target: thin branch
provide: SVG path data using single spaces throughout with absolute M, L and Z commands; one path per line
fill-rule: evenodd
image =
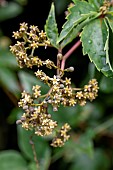
M 9 98 L 12 102 L 14 105 L 15 106 L 17 107 L 18 106 L 17 101 L 17 97 L 15 96 L 6 89 L 7 88 L 2 87 L 4 91 Z
M 62 55 L 62 50 L 60 49 L 58 50 L 57 59 L 57 74 L 58 76 L 60 72 L 59 71 L 60 66 L 61 62 L 61 58 L 60 58 Z
M 59 69 L 58 69 L 60 66 L 60 61 L 57 57 L 57 68 L 58 66 L 57 71 L 57 75 L 59 75 Z
M 36 153 L 34 142 L 33 143 L 32 138 L 33 136 L 30 137 L 30 142 L 32 149 L 34 157 L 35 163 L 36 161 L 36 166 L 37 170 L 39 170 L 39 164 Z
M 61 63 L 61 68 L 63 71 L 65 67 L 65 63 L 68 57 L 80 46 L 81 42 L 80 39 L 79 41 L 75 43 L 72 47 L 64 56 Z
M 94 129 L 95 134 L 97 134 L 101 133 L 110 127 L 113 126 L 113 117 L 109 119 L 105 122 L 101 124 Z

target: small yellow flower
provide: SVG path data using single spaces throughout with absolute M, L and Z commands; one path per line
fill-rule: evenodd
M 39 34 L 40 37 L 42 38 L 46 38 L 46 33 L 44 31 L 43 33 L 43 29 Z
M 83 92 L 81 91 L 76 93 L 76 97 L 79 99 L 83 98 Z
M 64 83 L 65 81 L 65 85 L 70 85 L 71 83 L 71 79 L 69 77 L 69 80 L 66 76 Z
M 34 49 L 38 48 L 39 43 L 34 41 L 32 41 L 32 44 L 31 42 L 30 47 Z
M 57 78 L 54 74 L 54 77 L 50 80 L 52 80 L 52 84 L 54 85 L 58 85 L 60 80 L 61 79 Z
M 70 98 L 69 101 L 69 105 L 71 106 L 75 106 L 76 102 L 74 98 Z

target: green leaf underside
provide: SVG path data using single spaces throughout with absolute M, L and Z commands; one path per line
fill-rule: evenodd
M 104 74 L 100 81 L 99 86 L 99 90 L 103 92 L 104 93 L 113 93 L 113 78 L 111 78 L 105 77 Z
M 30 93 L 32 92 L 32 86 L 39 84 L 37 85 L 41 86 L 42 95 L 47 93 L 47 92 L 49 89 L 49 87 L 38 79 L 32 74 L 32 71 L 31 73 L 27 73 L 27 72 L 20 70 L 22 71 L 19 71 L 18 75 L 22 86 L 24 90 Z
M 108 32 L 105 21 L 102 19 L 95 19 L 86 26 L 85 26 L 81 35 L 81 39 L 83 47 L 83 55 L 88 54 L 89 58 L 90 58 L 91 62 L 93 62 L 99 71 L 101 71 L 104 75 L 109 77 L 113 76 L 113 69 L 112 71 L 110 63 L 106 63 L 106 60 L 109 61 L 106 58 L 106 52 L 108 55 L 108 48 L 104 48 L 107 47 L 108 39 Z
M 18 4 L 14 2 L 8 2 L 8 5 L 6 5 L 2 7 L 0 7 L 0 21 L 4 21 L 4 20 L 12 18 L 17 16 L 22 12 L 23 8 Z
M 15 57 L 10 53 L 12 52 L 10 52 L 6 49 L 2 50 L 0 50 L 0 67 L 4 67 L 11 68 L 13 70 L 18 68 L 17 62 Z
M 4 67 L 1 67 L 0 70 L 0 82 L 1 86 L 4 86 L 7 90 L 11 92 L 17 97 L 20 92 L 20 89 L 18 84 L 18 80 L 16 75 L 13 71 L 8 68 Z
M 109 57 L 109 28 L 107 24 L 106 19 L 105 21 L 104 19 L 107 30 L 107 34 L 108 33 L 105 45 L 104 49 L 106 52 L 106 64 L 109 64 L 110 70 L 112 70 L 113 72 L 111 65 Z
M 26 162 L 20 153 L 14 150 L 5 150 L 7 151 L 2 151 L 0 154 L 0 169 L 3 170 L 27 170 L 27 164 Z
M 113 6 L 110 6 L 109 9 L 110 10 L 106 13 L 109 14 L 113 15 Z
M 47 36 L 51 43 L 55 48 L 58 48 L 58 44 L 56 43 L 58 38 L 58 30 L 56 21 L 55 16 L 55 11 L 53 3 L 52 3 L 50 11 L 48 17 L 46 21 L 45 29 Z
M 65 24 L 63 26 L 63 30 L 62 30 L 60 35 L 58 39 L 58 42 L 62 41 L 73 28 L 74 27 L 81 22 L 91 15 L 95 13 L 96 13 L 94 8 L 88 3 L 84 1 L 78 1 L 73 7 L 69 8 L 69 14 L 66 18 L 67 20 Z M 86 15 L 87 13 L 88 15 L 88 16 Z
M 112 31 L 113 33 L 113 16 L 111 15 L 107 15 L 106 18 Z
M 93 17 L 90 17 L 89 19 L 89 17 L 81 23 L 79 24 L 70 31 L 69 33 L 64 39 L 61 44 L 61 48 L 64 48 L 68 43 L 72 42 L 72 40 L 76 38 L 78 34 L 85 25 L 88 24 L 88 23 L 96 18 L 97 18 L 98 14 Z
M 21 151 L 28 160 L 34 161 L 34 158 L 31 144 L 30 143 L 30 137 L 33 135 L 33 131 L 28 131 L 24 129 L 20 126 L 17 126 L 18 140 L 18 144 Z M 35 145 L 35 149 L 36 151 L 37 157 L 39 160 L 43 159 L 44 156 L 46 151 L 49 149 L 48 143 L 42 138 L 38 136 L 34 135 L 36 136 L 33 136 L 33 141 Z
M 49 148 L 45 151 L 45 153 L 42 159 L 40 164 L 39 165 L 39 169 L 36 169 L 36 163 L 34 161 L 30 162 L 30 164 L 28 166 L 28 170 L 48 170 L 50 164 L 51 158 L 51 156 Z
M 110 6 L 109 11 L 107 13 L 105 18 L 106 18 L 113 33 L 113 6 Z
M 72 164 L 70 168 L 70 170 L 84 170 L 82 169 L 91 170 L 100 170 L 98 169 L 106 170 L 110 169 L 110 161 L 108 157 L 105 152 L 101 149 L 95 149 L 95 150 L 93 158 L 91 158 L 87 155 L 85 154 L 77 155 L 77 158 L 76 159 Z

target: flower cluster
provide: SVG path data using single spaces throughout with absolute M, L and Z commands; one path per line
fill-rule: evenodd
M 24 107 L 25 112 L 21 118 L 22 127 L 26 129 L 26 130 L 30 130 L 34 129 L 36 135 L 40 136 L 44 136 L 51 135 L 53 131 L 53 129 L 57 126 L 57 122 L 52 120 L 51 117 L 51 115 L 47 113 L 46 107 L 42 106 L 34 107 L 28 106 L 30 107 Z
M 43 65 L 43 63 L 39 58 L 39 57 L 34 55 L 34 51 L 40 46 L 45 46 L 45 48 L 50 45 L 50 41 L 47 39 L 46 34 L 45 32 L 39 30 L 37 26 L 31 25 L 29 28 L 27 23 L 22 23 L 21 22 L 19 31 L 13 32 L 13 36 L 15 39 L 19 39 L 21 41 L 17 41 L 17 42 L 14 46 L 10 46 L 10 51 L 15 55 L 16 55 L 17 60 L 20 67 L 21 68 L 25 66 L 32 68 L 33 65 L 35 65 L 39 67 Z M 46 64 L 45 62 L 44 64 Z
M 45 74 L 42 70 L 38 70 L 35 74 L 38 78 L 51 87 L 51 91 L 49 93 L 47 98 L 45 98 L 44 102 L 52 104 L 53 108 L 56 108 L 60 106 L 60 104 L 64 106 L 76 106 L 74 105 L 78 104 L 82 106 L 84 106 L 85 105 L 87 100 L 89 100 L 91 101 L 95 99 L 97 95 L 99 87 L 98 88 L 98 83 L 95 78 L 89 81 L 88 85 L 86 85 L 82 88 L 76 89 L 78 88 L 72 88 L 71 81 L 71 79 L 66 77 L 64 80 L 60 76 L 54 75 L 53 78 L 51 78 Z
M 71 128 L 70 127 L 66 122 L 61 128 L 58 133 L 57 137 L 55 137 L 52 141 L 51 146 L 56 147 L 62 147 L 67 140 L 69 139 L 70 135 L 67 134 L 67 133 Z
M 53 133 L 58 127 L 58 123 L 54 120 L 52 120 L 52 116 L 48 112 L 48 105 L 52 105 L 54 111 L 58 111 L 58 107 L 61 105 L 66 106 L 74 106 L 77 104 L 84 106 L 88 100 L 93 101 L 96 97 L 99 89 L 97 80 L 95 79 L 90 80 L 89 83 L 82 88 L 72 88 L 71 78 L 64 77 L 65 72 L 70 72 L 74 71 L 74 67 L 65 68 L 67 69 L 62 69 L 60 63 L 63 57 L 61 53 L 58 53 L 57 58 L 58 61 L 56 66 L 52 60 L 47 59 L 43 62 L 39 57 L 35 55 L 35 50 L 40 46 L 46 46 L 44 47 L 51 46 L 49 41 L 46 36 L 46 33 L 42 31 L 40 32 L 37 26 L 30 26 L 29 28 L 27 23 L 21 23 L 20 26 L 19 31 L 13 33 L 14 39 L 20 39 L 14 46 L 10 46 L 11 52 L 16 55 L 17 60 L 20 67 L 24 67 L 24 66 L 32 68 L 35 64 L 38 68 L 38 69 L 35 73 L 35 76 L 46 84 L 50 87 L 50 89 L 47 94 L 41 95 L 41 87 L 38 85 L 33 86 L 32 90 L 32 94 L 23 91 L 20 101 L 18 103 L 19 107 L 20 107 L 24 110 L 24 114 L 22 115 L 21 119 L 16 122 L 23 125 L 21 126 L 27 130 L 34 130 L 34 133 L 39 136 L 45 136 L 50 135 L 55 133 Z M 57 135 L 53 138 L 51 146 L 57 147 L 61 147 L 70 137 L 67 133 L 70 129 L 70 127 L 66 122 L 60 130 Z M 39 68 L 44 65 L 51 70 L 53 68 L 57 70 L 57 74 L 50 78 L 46 73 L 39 69 Z
M 22 97 L 18 103 L 19 107 L 22 107 L 24 111 L 24 112 L 20 120 L 17 120 L 17 124 L 22 124 L 22 127 L 27 130 L 31 130 L 33 129 L 35 134 L 39 136 L 46 136 L 51 135 L 57 126 L 57 122 L 51 119 L 51 114 L 48 113 L 47 108 L 47 103 L 46 105 L 43 101 L 41 104 L 37 104 L 37 106 L 36 108 L 36 104 L 33 103 L 33 101 L 37 95 L 37 93 L 39 97 L 40 95 L 40 86 L 37 85 L 32 87 L 34 88 L 32 89 L 34 93 L 31 95 L 28 93 L 24 91 L 22 94 Z M 58 147 L 56 146 L 60 147 L 63 146 L 65 142 L 69 139 L 69 135 L 67 135 L 67 133 L 70 129 L 70 127 L 67 123 L 63 125 L 61 129 L 58 133 L 57 137 L 53 138 L 53 140 L 51 146 Z

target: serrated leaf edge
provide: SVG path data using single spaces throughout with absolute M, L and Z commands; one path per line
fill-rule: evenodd
M 109 48 L 109 28 L 107 23 L 105 19 L 104 18 L 104 22 L 106 26 L 108 34 L 107 37 L 105 44 L 104 50 L 106 51 L 106 64 L 109 64 L 109 66 L 112 72 L 113 72 L 112 66 L 111 66 L 109 58 L 109 52 L 108 54 Z
M 58 30 L 56 21 L 55 16 L 55 10 L 54 3 L 52 3 L 51 6 L 49 14 L 47 19 L 46 22 L 45 28 L 46 34 L 51 43 L 54 47 L 58 49 L 59 47 L 59 43 L 57 43 L 58 36 L 57 35 L 56 44 L 52 43 L 52 42 L 48 35 L 47 31 L 47 27 L 49 18 L 51 15 L 51 14 L 53 10 L 53 15 L 55 20 L 55 24 L 57 32 L 58 35 Z
M 65 29 L 65 31 L 69 29 L 70 30 L 66 35 L 62 36 L 61 36 L 63 29 L 61 32 L 57 42 L 58 43 L 64 39 L 69 33 L 77 24 L 78 22 L 78 24 L 86 19 L 87 19 L 87 17 L 94 15 L 98 12 L 95 11 L 90 11 L 90 12 L 86 14 L 82 14 L 80 15 L 84 18 L 80 18 L 74 22 L 73 21 L 73 26 L 71 26 Z M 71 10 L 72 9 L 77 6 L 76 5 L 76 4 L 73 6 L 68 8 L 69 12 L 70 12 L 66 17 L 67 20 L 62 27 L 62 28 L 66 27 L 64 26 L 70 21 L 68 20 L 71 15 L 72 15 Z M 82 1 L 89 4 L 90 5 L 88 2 L 84 1 Z M 79 1 L 77 1 L 79 0 L 75 1 L 79 3 Z M 93 9 L 93 8 L 91 5 L 92 9 Z

